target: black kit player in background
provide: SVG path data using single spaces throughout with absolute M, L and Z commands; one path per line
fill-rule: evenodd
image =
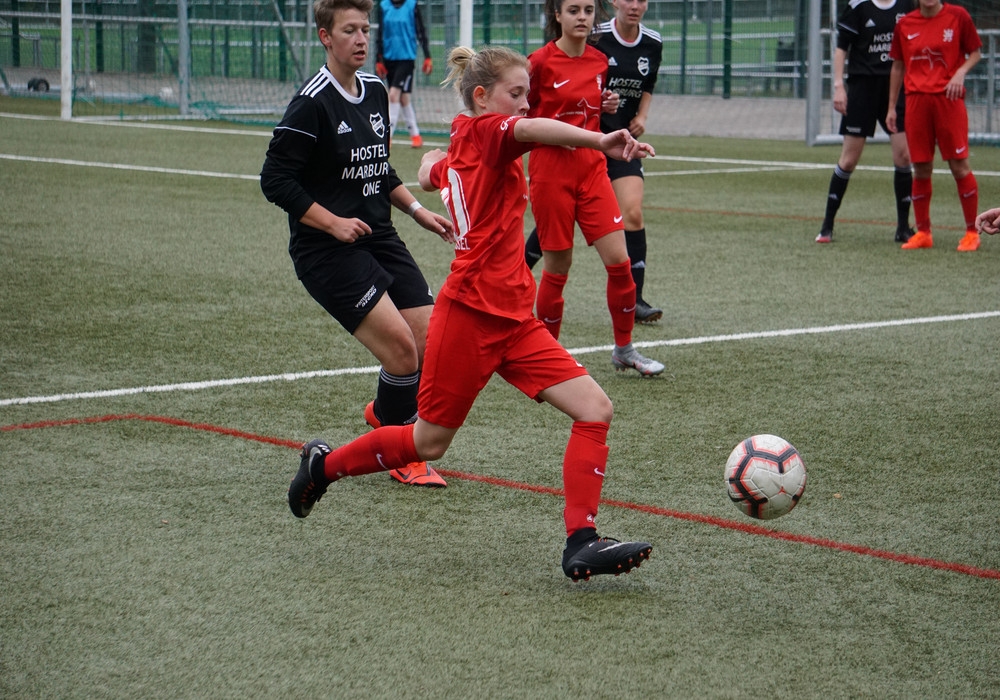
M 662 39 L 658 33 L 641 24 L 648 5 L 648 0 L 612 0 L 616 16 L 596 27 L 597 41 L 595 46 L 609 57 L 607 88 L 620 95 L 617 112 L 601 114 L 601 130 L 606 134 L 625 127 L 636 140 L 643 135 L 662 58 Z M 624 221 L 626 245 L 631 264 L 631 272 L 636 285 L 636 321 L 648 323 L 660 320 L 663 312 L 647 303 L 643 296 L 647 243 L 642 206 L 644 191 L 643 167 L 640 158 L 628 162 L 608 159 L 608 171 Z
M 391 222 L 392 206 L 409 213 L 418 224 L 450 242 L 454 231 L 450 220 L 421 207 L 389 164 L 388 99 L 386 88 L 377 76 L 359 71 L 368 54 L 372 0 L 320 0 L 313 5 L 318 35 L 325 48 L 326 62 L 292 99 L 269 144 L 260 179 L 263 195 L 288 213 L 290 236 L 289 251 L 297 275 L 309 294 L 380 361 L 381 367 L 375 401 L 366 408 L 365 417 L 370 424 L 402 425 L 415 419 L 417 394 L 427 326 L 434 303 L 429 286 Z M 442 477 L 423 462 L 390 473 L 397 480 L 415 485 L 444 486 Z
M 625 127 L 636 138 L 643 136 L 662 57 L 662 41 L 659 34 L 640 23 L 648 7 L 648 0 L 612 0 L 615 15 L 611 20 L 600 24 L 594 28 L 595 47 L 609 57 L 607 88 L 619 95 L 620 101 L 616 113 L 601 112 L 601 132 L 610 133 Z M 644 191 L 643 166 L 638 158 L 628 162 L 608 158 L 608 172 L 622 215 L 627 252 L 631 262 L 631 273 L 636 286 L 635 322 L 651 323 L 660 320 L 664 311 L 647 303 L 643 296 L 647 246 L 647 240 L 642 209 Z M 543 255 L 534 229 L 526 241 L 526 261 L 531 268 Z
M 897 21 L 912 8 L 911 0 L 850 0 L 837 22 L 837 43 L 833 63 L 834 109 L 843 115 L 839 132 L 844 138 L 841 154 L 830 181 L 825 216 L 816 243 L 832 243 L 835 218 L 849 183 L 849 178 L 859 162 L 867 137 L 874 136 L 876 121 L 890 134 L 885 121 L 889 99 L 889 80 L 892 64 L 889 53 Z M 904 128 L 904 99 L 900 94 L 897 109 L 898 131 L 889 135 L 894 166 L 894 187 L 897 215 L 896 242 L 906 242 L 912 234 L 909 219 L 913 176 Z M 845 60 L 847 64 L 846 88 L 844 76 Z

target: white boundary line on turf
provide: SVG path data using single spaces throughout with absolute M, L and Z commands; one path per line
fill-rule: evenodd
M 0 154 L 0 160 L 10 160 L 28 162 L 100 168 L 119 170 L 206 177 L 237 179 L 259 181 L 259 175 L 248 175 L 161 167 L 98 162 L 58 158 L 23 156 L 8 154 Z
M 375 374 L 381 368 L 375 367 L 348 368 L 268 375 L 119 389 L 4 399 L 0 399 L 0 407 L 44 403 L 51 403 L 83 399 L 107 398 L 150 393 L 162 393 L 178 391 L 194 391 L 220 387 L 287 381 L 360 374 Z M 962 314 L 802 328 L 708 336 L 655 341 L 640 341 L 633 343 L 639 347 L 665 347 L 695 345 L 708 343 L 750 340 L 887 328 L 913 325 L 977 320 L 1000 317 L 1000 310 Z M 609 352 L 614 348 L 608 345 L 569 349 L 573 356 L 603 352 Z

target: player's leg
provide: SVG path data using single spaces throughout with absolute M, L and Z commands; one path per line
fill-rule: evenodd
M 575 230 L 575 181 L 570 178 L 548 177 L 553 173 L 566 172 L 554 167 L 541 169 L 544 173 L 532 171 L 529 187 L 532 209 L 537 226 L 538 241 L 542 251 L 543 269 L 536 296 L 536 315 L 546 326 L 554 338 L 558 338 L 565 305 L 563 291 L 566 284 L 573 257 L 573 238 Z M 537 165 L 539 161 L 533 152 L 529 166 Z M 551 153 L 545 152 L 541 157 L 549 157 Z M 559 159 L 563 154 L 556 154 Z
M 608 231 L 609 225 L 621 224 L 623 218 L 618 209 L 617 199 L 605 169 L 595 169 L 590 179 L 582 190 L 588 194 L 579 201 L 577 215 L 581 230 L 587 243 L 595 248 L 608 274 L 606 294 L 607 304 L 612 321 L 615 347 L 612 352 L 612 363 L 617 370 L 633 369 L 645 376 L 659 375 L 664 369 L 664 365 L 639 353 L 632 343 L 636 305 L 636 285 L 633 277 L 623 229 Z
M 567 539 L 562 562 L 564 573 L 575 581 L 599 574 L 618 574 L 627 572 L 648 558 L 652 546 L 647 543 L 623 543 L 599 537 L 596 528 L 596 519 L 608 458 L 607 435 L 613 412 L 612 402 L 586 371 L 535 319 L 531 319 L 510 336 L 506 360 L 497 371 L 503 378 L 528 396 L 549 403 L 570 417 L 573 421 L 563 460 L 564 518 Z
M 897 103 L 896 116 L 897 132 L 889 135 L 894 168 L 894 191 L 896 203 L 897 223 L 895 241 L 901 243 L 907 242 L 914 232 L 909 223 L 913 181 L 912 166 L 906 136 L 906 102 L 904 92 L 901 88 Z
M 372 254 L 393 280 L 386 294 L 392 301 L 411 332 L 417 352 L 418 368 L 422 367 L 429 321 L 433 308 L 433 302 L 427 282 L 406 246 L 396 237 L 369 246 Z M 384 425 L 400 425 L 413 422 L 416 417 L 417 393 L 421 379 L 421 371 L 405 376 L 394 376 L 383 367 L 380 371 L 376 398 L 365 407 L 364 416 L 367 423 L 375 429 Z M 404 484 L 419 486 L 446 487 L 446 481 L 424 461 L 416 461 L 401 469 L 390 470 L 390 476 Z
M 646 268 L 647 238 L 642 207 L 644 192 L 644 181 L 639 160 L 628 162 L 609 160 L 609 176 L 622 215 L 626 247 L 630 263 L 630 269 L 636 288 L 636 302 L 635 321 L 641 323 L 653 323 L 662 317 L 663 311 L 647 303 L 643 295 Z M 618 163 L 628 166 L 635 166 L 626 174 L 618 175 Z
M 958 252 L 971 252 L 979 249 L 980 239 L 975 223 L 978 212 L 978 184 L 969 164 L 968 131 L 968 115 L 964 100 L 949 100 L 945 98 L 934 101 L 937 109 L 934 122 L 941 126 L 937 131 L 938 143 L 942 157 L 948 164 L 956 184 L 965 225 L 965 233 L 958 247 Z
M 537 291 L 536 302 L 536 315 L 544 324 L 554 338 L 559 337 L 565 304 L 564 290 L 572 263 L 573 249 L 569 248 L 562 250 L 547 250 L 542 252 L 543 268 Z
M 820 232 L 815 239 L 817 243 L 832 243 L 835 219 L 849 184 L 849 180 L 861 157 L 867 138 L 863 136 L 853 136 L 848 134 L 843 137 L 842 151 L 830 179 L 824 217 Z
M 911 197 L 916 233 L 900 248 L 908 250 L 933 247 L 930 206 L 933 189 L 932 185 L 933 165 L 936 143 L 932 96 L 921 94 L 911 94 L 906 96 L 906 137 L 913 168 L 913 183 Z
M 422 147 L 423 141 L 415 114 L 412 98 L 412 90 L 403 93 L 401 97 L 401 114 L 403 119 L 407 126 L 411 141 L 411 147 L 416 148 Z

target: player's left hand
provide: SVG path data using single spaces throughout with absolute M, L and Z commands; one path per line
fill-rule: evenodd
M 430 75 L 433 70 L 433 63 L 431 57 L 426 57 L 423 63 L 422 72 L 426 75 Z
M 945 96 L 951 100 L 959 100 L 963 99 L 965 95 L 964 77 L 957 74 L 947 83 L 945 90 Z
M 613 114 L 617 112 L 620 102 L 620 95 L 608 89 L 605 89 L 602 94 L 601 110 L 605 113 Z
M 455 239 L 454 227 L 451 220 L 432 211 L 426 208 L 420 208 L 414 215 L 414 220 L 424 228 L 436 234 L 445 241 L 454 245 Z
M 645 133 L 645 124 L 646 118 L 642 115 L 636 115 L 631 121 L 628 128 L 631 135 L 637 139 Z
M 976 229 L 981 233 L 993 235 L 1000 231 L 1000 208 L 993 208 L 979 214 L 975 222 Z
M 655 157 L 655 151 L 650 144 L 638 141 L 631 135 L 627 129 L 621 129 L 614 132 L 602 135 L 600 150 L 610 157 L 620 160 L 630 161 L 635 158 Z

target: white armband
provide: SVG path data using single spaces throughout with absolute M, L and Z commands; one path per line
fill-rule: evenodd
M 422 204 L 418 201 L 414 201 L 408 208 L 408 214 L 413 218 L 416 212 L 423 208 Z

